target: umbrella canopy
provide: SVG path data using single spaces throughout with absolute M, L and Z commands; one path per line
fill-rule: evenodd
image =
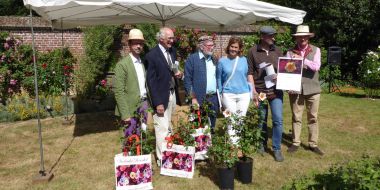
M 211 30 L 217 30 L 230 28 L 244 24 L 250 24 L 271 18 L 293 24 L 301 24 L 306 13 L 303 11 L 280 6 L 253 0 L 193 0 L 189 1 L 179 0 L 24 0 L 25 6 L 29 6 L 45 19 L 52 21 L 53 26 L 60 27 L 59 21 L 63 20 L 63 28 L 103 24 L 121 24 L 154 23 L 162 25 L 175 26 L 186 26 L 196 28 L 201 28 Z

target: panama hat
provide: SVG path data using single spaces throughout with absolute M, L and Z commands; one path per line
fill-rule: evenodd
M 137 29 L 132 29 L 129 31 L 128 40 L 140 40 L 144 41 L 143 32 L 142 34 L 141 30 Z
M 314 37 L 314 33 L 310 33 L 309 28 L 309 26 L 307 25 L 299 25 L 298 27 L 297 25 L 296 33 L 291 35 L 296 36 L 307 36 Z

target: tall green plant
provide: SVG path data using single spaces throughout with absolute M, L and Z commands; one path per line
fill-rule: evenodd
M 116 63 L 118 58 L 115 53 L 112 49 L 114 45 L 115 39 L 120 39 L 121 33 L 121 26 L 105 26 L 101 25 L 84 29 L 84 41 L 85 55 L 80 62 L 79 68 L 75 74 L 77 83 L 76 86 L 78 95 L 86 97 L 94 93 L 96 84 L 103 79 L 106 72 Z
M 239 148 L 242 152 L 243 156 L 242 160 L 246 160 L 247 156 L 252 153 L 256 152 L 260 145 L 261 144 L 262 136 L 261 134 L 262 132 L 261 128 L 259 128 L 259 116 L 260 118 L 259 110 L 257 107 L 252 104 L 251 104 L 248 109 L 246 116 L 242 118 L 242 123 L 239 125 L 234 125 L 235 132 L 236 134 L 239 138 L 238 142 Z
M 228 133 L 228 126 L 234 127 L 235 125 L 239 125 L 244 122 L 241 117 L 236 114 L 232 114 L 227 110 L 223 113 L 226 117 L 222 119 L 222 125 L 220 129 L 217 134 L 212 137 L 212 145 L 209 149 L 207 153 L 211 161 L 216 167 L 227 168 L 232 168 L 235 164 L 238 159 L 238 146 L 232 142 L 230 135 Z

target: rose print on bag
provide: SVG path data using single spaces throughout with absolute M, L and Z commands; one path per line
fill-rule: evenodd
M 121 165 L 116 167 L 117 186 L 123 186 L 138 185 L 142 183 L 145 183 L 152 182 L 152 178 L 151 165 L 149 164 L 138 164 L 134 165 Z
M 189 172 L 193 171 L 192 170 L 192 166 L 193 156 L 189 154 L 186 154 L 169 151 L 164 151 L 162 157 L 162 159 L 163 167 L 167 169 L 181 170 Z

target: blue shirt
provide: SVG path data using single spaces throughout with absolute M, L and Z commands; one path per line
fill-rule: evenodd
M 237 63 L 235 71 L 232 77 L 229 81 L 227 85 L 225 84 L 229 78 L 232 73 L 236 59 L 236 58 L 231 60 L 230 58 L 226 57 L 221 58 L 218 63 L 217 72 L 217 76 L 218 88 L 220 92 L 238 94 L 249 93 L 250 91 L 247 79 L 248 73 L 248 65 L 246 57 L 242 56 L 243 57 L 239 57 L 238 63 Z
M 211 56 L 209 56 L 205 57 L 203 53 L 200 51 L 199 50 L 199 55 L 200 59 L 204 58 L 205 60 L 206 66 L 207 84 L 206 89 L 206 93 L 216 93 L 216 84 L 217 86 L 216 77 L 216 67 L 213 63 Z

